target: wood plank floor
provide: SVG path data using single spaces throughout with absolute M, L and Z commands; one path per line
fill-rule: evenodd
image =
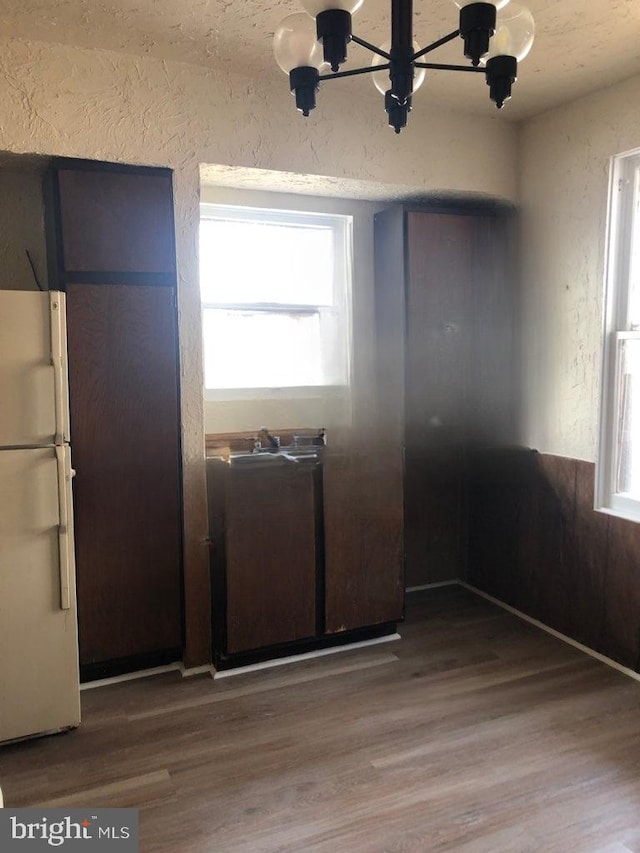
M 464 590 L 449 588 L 422 593 L 409 607 L 402 641 L 212 683 L 209 676 L 182 681 L 176 673 L 84 692 L 84 724 L 75 732 L 0 749 L 0 779 L 8 805 L 139 806 L 142 852 L 212 853 L 292 851 L 340 853 L 363 851 L 455 851 L 459 853 L 548 853 L 640 853 L 640 685 Z

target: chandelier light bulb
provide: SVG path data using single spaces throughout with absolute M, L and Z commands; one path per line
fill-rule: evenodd
M 477 2 L 477 0 L 451 0 L 458 9 L 466 8 L 464 7 L 468 6 L 473 4 L 471 3 Z M 496 7 L 497 11 L 503 9 L 511 0 L 488 0 Z
M 513 2 L 502 12 L 498 16 L 495 34 L 491 40 L 489 53 L 485 60 L 496 56 L 514 56 L 519 63 L 528 55 L 534 42 L 535 24 L 531 12 L 525 7 Z
M 383 96 L 392 87 L 389 75 L 389 69 L 385 70 L 373 72 L 371 75 L 375 86 Z M 413 83 L 413 94 L 417 91 L 423 83 L 426 75 L 426 70 L 422 68 L 416 68 Z M 374 68 L 380 65 L 388 63 L 388 60 L 378 54 L 374 54 L 371 64 Z M 380 46 L 381 51 L 389 53 L 391 46 L 389 40 Z M 413 44 L 414 53 L 418 52 L 421 48 L 414 39 Z
M 273 48 L 276 61 L 282 70 L 287 73 L 298 67 L 310 67 L 318 69 L 323 63 L 322 48 L 317 38 L 315 22 L 304 11 L 290 15 L 283 19 L 274 33 Z
M 365 0 L 302 0 L 302 5 L 306 12 L 313 17 L 325 11 L 338 9 L 348 12 L 353 15 L 360 9 Z

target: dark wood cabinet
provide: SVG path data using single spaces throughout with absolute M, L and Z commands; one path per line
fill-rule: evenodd
M 85 680 L 181 659 L 183 641 L 182 608 L 182 504 L 176 288 L 171 176 L 167 170 L 150 170 L 57 160 L 47 178 L 47 215 L 51 286 L 66 290 L 72 460 L 77 473 L 74 483 L 74 503 L 81 674 Z
M 64 235 L 62 257 L 64 269 L 68 271 L 102 271 L 163 273 L 175 271 L 173 240 L 167 238 L 173 231 L 172 183 L 170 174 L 165 170 L 149 173 L 84 170 L 73 168 L 59 168 L 57 172 L 61 228 Z
M 470 447 L 510 445 L 514 439 L 515 360 L 513 347 L 515 294 L 510 268 L 513 224 L 510 212 L 491 205 L 462 205 L 455 207 L 393 208 L 376 215 L 376 321 L 381 428 L 390 442 L 397 441 L 405 448 L 404 507 L 406 580 L 408 587 L 464 577 L 466 561 L 466 529 L 467 453 Z
M 45 181 L 45 195 L 47 211 L 47 239 L 51 287 L 60 287 L 69 282 L 84 283 L 139 283 L 172 287 L 176 286 L 175 237 L 173 207 L 172 174 L 168 169 L 139 167 L 63 159 L 56 160 Z
M 401 526 L 388 502 L 390 484 L 378 459 L 362 456 L 342 457 L 325 448 L 320 463 L 285 464 L 269 467 L 253 461 L 239 467 L 217 458 L 207 459 L 212 584 L 213 652 L 217 668 L 223 669 L 393 633 L 397 621 L 402 617 L 403 589 L 399 570 Z M 367 484 L 366 497 L 361 496 L 363 482 Z M 388 550 L 393 540 L 395 552 Z
M 157 653 L 179 657 L 181 645 L 180 506 L 179 445 L 174 294 L 170 289 L 140 286 L 76 284 L 67 288 L 68 344 L 72 454 L 77 475 L 74 480 L 80 659 L 82 666 Z
M 362 329 L 363 334 L 376 335 L 377 357 L 374 387 L 352 387 L 353 399 L 366 398 L 367 417 L 359 416 L 355 425 L 343 431 L 335 445 L 328 444 L 324 467 L 325 556 L 326 568 L 326 628 L 334 635 L 375 625 L 394 625 L 404 617 L 404 564 L 402 409 L 404 404 L 404 388 L 398 377 L 402 376 L 404 357 L 404 314 L 402 264 L 397 263 L 396 248 L 402 244 L 402 218 L 398 218 L 398 232 L 391 220 L 388 230 L 376 229 L 376 268 L 385 284 L 376 294 L 376 313 L 380 319 L 376 329 Z M 356 339 L 354 359 L 363 361 L 369 357 L 366 345 Z
M 229 654 L 306 639 L 316 635 L 316 536 L 315 466 L 284 466 L 270 469 L 225 467 L 226 626 L 226 647 Z
M 327 452 L 324 468 L 324 509 L 326 580 L 326 631 L 333 634 L 385 623 L 395 623 L 403 619 L 404 591 L 402 564 L 402 473 L 400 449 L 378 448 L 367 450 L 361 449 L 346 453 Z

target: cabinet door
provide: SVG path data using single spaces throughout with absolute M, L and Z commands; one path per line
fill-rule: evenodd
M 385 450 L 379 448 L 368 451 L 362 450 L 341 454 L 329 451 L 325 454 L 324 479 L 326 594 L 326 629 L 329 634 L 368 626 L 399 621 L 403 616 L 404 586 L 402 552 L 403 533 L 402 526 L 402 469 L 400 448 Z
M 179 658 L 181 645 L 181 515 L 179 461 L 179 423 L 174 290 L 142 286 L 69 284 L 67 298 L 71 436 L 75 469 L 75 511 L 81 665 L 86 666 L 116 659 L 135 658 L 142 664 L 146 656 Z
M 407 216 L 407 259 L 406 299 L 407 311 L 405 361 L 405 440 L 408 451 L 455 447 L 464 442 L 468 425 L 468 410 L 470 375 L 470 352 L 473 300 L 473 255 L 477 224 L 477 216 L 411 212 Z
M 312 637 L 316 635 L 316 542 L 314 469 L 301 467 L 257 468 L 250 469 L 231 468 L 227 471 L 225 491 L 225 513 L 227 636 L 227 652 L 231 654 Z
M 111 166 L 107 164 L 76 164 L 71 161 L 69 167 L 60 166 L 53 172 L 55 217 L 59 225 L 56 251 L 59 276 L 77 273 L 117 273 L 158 274 L 175 272 L 175 250 L 173 214 L 172 179 L 170 170 Z
M 356 425 L 336 442 L 332 430 L 324 459 L 324 486 L 326 597 L 326 631 L 332 633 L 395 622 L 403 618 L 404 583 L 403 574 L 403 465 L 402 442 L 404 388 L 403 377 L 404 326 L 403 211 L 396 207 L 376 217 L 375 241 L 376 281 L 375 330 L 376 347 L 374 396 L 370 387 L 352 389 L 355 398 L 366 392 L 373 416 L 365 418 L 360 412 Z
M 487 216 L 478 218 L 474 251 L 471 345 L 468 435 L 473 444 L 510 447 L 517 443 L 516 418 L 516 384 L 518 372 L 517 356 L 518 348 L 515 344 L 517 329 L 514 250 L 515 242 L 515 222 L 507 216 Z
M 470 427 L 470 390 L 472 386 L 472 330 L 474 322 L 474 266 L 479 216 L 433 212 L 409 212 L 406 223 L 407 258 L 406 293 L 407 316 L 405 354 L 405 463 L 406 467 L 405 496 L 406 573 L 408 586 L 452 580 L 464 575 L 464 453 Z

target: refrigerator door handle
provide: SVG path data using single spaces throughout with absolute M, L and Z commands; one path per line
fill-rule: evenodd
M 65 295 L 58 291 L 49 291 L 50 305 L 51 337 L 51 358 L 54 371 L 55 415 L 55 433 L 54 444 L 60 445 L 70 440 L 69 433 L 69 421 L 68 398 L 66 367 L 66 351 L 67 347 L 66 334 Z
M 71 609 L 71 600 L 70 579 L 72 564 L 72 551 L 73 545 L 71 540 L 69 494 L 70 473 L 67 472 L 67 460 L 68 448 L 61 446 L 55 446 L 58 475 L 59 522 L 59 561 L 60 583 L 60 609 L 65 610 Z

